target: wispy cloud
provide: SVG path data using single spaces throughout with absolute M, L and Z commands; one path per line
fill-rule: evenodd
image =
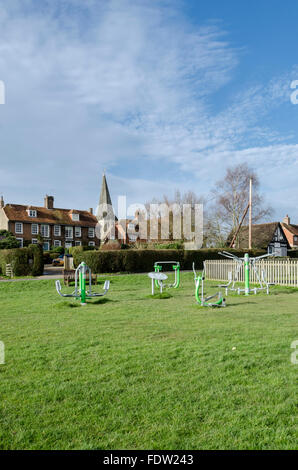
M 139 201 L 163 189 L 165 179 L 169 188 L 179 184 L 206 192 L 228 164 L 244 159 L 262 169 L 266 161 L 283 169 L 280 157 L 290 155 L 294 164 L 298 161 L 296 144 L 288 144 L 287 137 L 263 122 L 264 118 L 286 99 L 286 79 L 281 77 L 267 84 L 244 84 L 242 92 L 234 95 L 219 109 L 216 102 L 216 95 L 232 81 L 242 52 L 229 43 L 229 36 L 220 23 L 207 23 L 195 28 L 183 15 L 178 2 L 136 0 L 84 1 L 70 0 L 42 2 L 34 0 L 4 2 L 0 0 L 0 78 L 6 82 L 6 105 L 0 109 L 0 142 L 1 160 L 0 189 L 9 199 L 22 201 L 24 194 L 37 204 L 44 192 L 54 192 L 64 205 L 88 206 L 95 205 L 99 190 L 99 173 L 105 166 L 116 175 L 112 178 L 114 195 L 128 187 Z M 136 163 L 141 173 L 137 177 L 134 173 Z M 84 188 L 79 195 L 75 188 Z

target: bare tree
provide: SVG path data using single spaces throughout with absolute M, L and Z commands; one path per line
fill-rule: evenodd
M 213 247 L 222 248 L 226 246 L 227 236 L 228 238 L 228 232 L 226 228 L 223 224 L 222 217 L 219 209 L 215 206 L 210 206 L 208 211 L 205 208 L 204 225 L 204 240 L 203 247 Z
M 216 183 L 216 186 L 212 193 L 215 203 L 212 209 L 209 213 L 208 222 L 210 241 L 217 246 L 222 246 L 223 236 L 227 237 L 230 234 L 234 234 L 238 227 L 248 203 L 249 197 L 249 180 L 252 179 L 253 191 L 252 205 L 253 209 L 252 216 L 252 222 L 255 223 L 263 221 L 269 218 L 273 212 L 272 208 L 264 205 L 264 201 L 262 196 L 259 191 L 260 186 L 259 179 L 255 171 L 244 163 L 236 166 L 227 168 L 224 178 Z M 248 214 L 243 221 L 244 225 L 248 223 Z

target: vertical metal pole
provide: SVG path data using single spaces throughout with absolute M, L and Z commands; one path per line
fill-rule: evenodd
M 249 190 L 249 248 L 251 251 L 252 247 L 252 180 L 250 177 Z
M 249 269 L 250 265 L 249 258 L 249 254 L 247 253 L 245 253 L 244 258 L 244 267 L 245 285 L 245 294 L 246 296 L 249 295 Z
M 201 283 L 202 281 L 201 292 L 201 302 L 203 305 L 204 301 L 204 275 L 202 272 L 202 279 Z
M 83 261 L 82 266 L 82 271 L 80 271 L 80 276 L 81 294 L 81 305 L 86 305 L 86 265 Z

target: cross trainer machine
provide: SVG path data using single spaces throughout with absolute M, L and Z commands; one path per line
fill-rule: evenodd
M 70 297 L 81 300 L 81 305 L 84 306 L 86 305 L 86 299 L 91 299 L 96 297 L 100 297 L 106 295 L 109 289 L 110 285 L 110 281 L 106 280 L 103 287 L 104 291 L 103 293 L 92 293 L 91 282 L 92 281 L 91 270 L 86 264 L 85 262 L 82 262 L 77 268 L 75 272 L 75 291 L 71 294 L 63 294 L 61 291 L 61 285 L 59 280 L 56 281 L 56 289 L 58 293 L 61 297 Z M 89 277 L 89 290 L 86 290 L 86 282 L 87 272 Z
M 217 292 L 217 293 L 210 296 L 205 297 L 204 290 L 205 269 L 205 265 L 204 263 L 204 268 L 201 275 L 196 273 L 195 268 L 195 263 L 193 263 L 192 268 L 193 268 L 195 285 L 195 297 L 198 304 L 202 307 L 226 307 L 225 300 L 222 296 L 222 292 Z M 209 301 L 217 296 L 217 301 L 209 302 Z

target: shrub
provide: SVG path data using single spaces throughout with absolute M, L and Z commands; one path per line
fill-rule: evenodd
M 82 246 L 72 246 L 74 247 L 70 247 L 69 250 L 68 249 L 70 255 L 74 256 L 75 253 L 79 253 L 84 251 L 84 247 Z
M 177 242 L 159 243 L 155 243 L 152 245 L 152 249 L 162 250 L 165 249 L 177 250 L 184 249 L 184 245 L 183 241 L 175 241 Z M 150 247 L 149 248 L 150 250 Z
M 129 244 L 122 243 L 121 245 L 121 249 L 127 249 L 131 248 Z
M 14 237 L 12 233 L 6 230 L 0 230 L 0 250 L 5 249 L 9 249 L 18 248 L 20 245 L 18 240 Z
M 52 264 L 52 261 L 60 256 L 61 253 L 58 252 L 46 251 L 44 252 L 43 253 L 43 260 L 44 264 Z
M 44 250 L 43 255 L 44 264 L 51 264 L 52 260 L 50 254 L 51 254 L 50 251 L 45 251 Z
M 0 263 L 2 275 L 6 273 L 6 264 L 11 264 L 13 270 L 14 276 L 30 275 L 29 253 L 27 248 L 18 248 L 14 249 L 0 250 Z
M 43 274 L 44 268 L 44 263 L 43 250 L 41 245 L 37 244 L 32 244 L 28 246 L 29 259 L 29 263 L 31 266 L 31 274 L 34 276 L 40 276 Z
M 74 265 L 76 266 L 84 260 L 94 273 L 113 272 L 148 272 L 153 270 L 154 261 L 179 261 L 182 269 L 191 270 L 194 261 L 197 269 L 203 269 L 203 260 L 212 259 L 225 259 L 218 254 L 218 249 L 186 250 L 134 250 L 105 251 L 87 251 L 74 253 Z M 247 250 L 251 256 L 258 256 L 265 253 L 263 250 Z M 244 251 L 229 249 L 228 251 L 242 257 L 244 256 Z
M 65 248 L 62 246 L 57 246 L 59 247 L 52 246 L 51 248 L 51 252 L 57 254 L 55 253 L 59 253 L 59 255 L 64 254 Z
M 43 251 L 41 245 L 31 245 L 27 248 L 22 248 L 3 250 L 0 251 L 0 272 L 5 275 L 6 271 L 6 264 L 11 264 L 14 276 L 22 276 L 31 275 L 35 276 L 42 275 L 44 266 L 43 259 Z

